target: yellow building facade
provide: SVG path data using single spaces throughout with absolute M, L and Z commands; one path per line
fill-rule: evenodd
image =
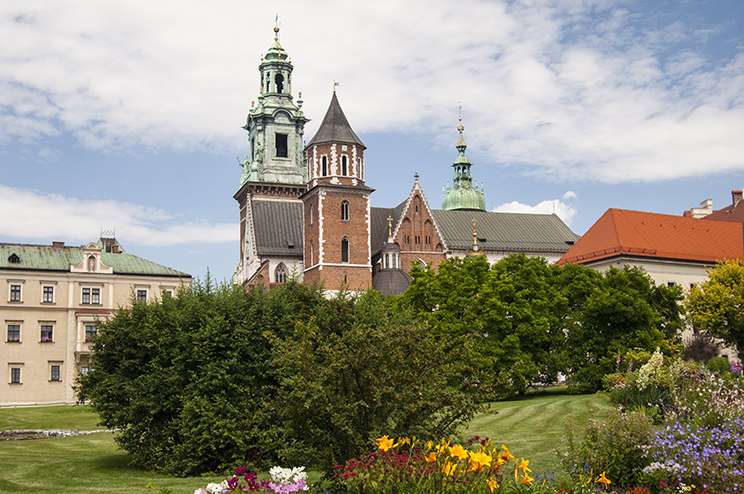
M 133 303 L 150 301 L 162 297 L 164 292 L 174 294 L 182 286 L 190 286 L 192 276 L 124 252 L 116 238 L 102 238 L 98 242 L 76 247 L 66 246 L 61 242 L 54 242 L 50 245 L 0 244 L 0 319 L 5 337 L 0 343 L 0 400 L 0 406 L 75 402 L 79 400 L 74 388 L 77 377 L 92 367 L 90 343 L 101 321 L 112 317 L 119 308 Z

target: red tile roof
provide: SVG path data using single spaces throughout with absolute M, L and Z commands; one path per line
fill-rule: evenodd
M 722 209 L 713 212 L 709 215 L 705 216 L 703 219 L 707 220 L 731 222 L 744 223 L 744 203 L 739 202 L 739 203 L 730 205 Z
M 579 264 L 624 255 L 643 257 L 712 262 L 727 259 L 744 259 L 744 234 L 742 225 L 738 223 L 704 220 L 686 217 L 617 209 L 609 209 L 576 243 L 558 262 L 558 264 L 573 263 Z

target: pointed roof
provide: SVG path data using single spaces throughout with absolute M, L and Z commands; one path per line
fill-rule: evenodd
M 354 132 L 345 116 L 334 91 L 330 105 L 317 131 L 308 144 L 309 145 L 331 142 L 342 142 L 360 145 L 362 148 L 366 148 L 360 139 Z
M 744 259 L 744 237 L 741 224 L 737 223 L 714 221 L 669 215 L 618 209 L 609 209 L 576 243 L 558 262 L 557 264 L 590 262 L 623 255 L 639 257 L 706 262 L 714 262 L 726 259 Z

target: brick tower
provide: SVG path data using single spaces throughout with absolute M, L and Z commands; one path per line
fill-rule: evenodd
M 304 282 L 322 282 L 326 290 L 365 290 L 371 286 L 372 272 L 370 246 L 370 195 L 373 190 L 364 184 L 364 145 L 348 123 L 334 91 L 328 110 L 317 132 L 305 148 L 307 162 L 308 190 L 301 198 L 304 205 Z

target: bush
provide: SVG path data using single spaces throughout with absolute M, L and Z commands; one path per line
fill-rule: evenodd
M 314 463 L 328 473 L 339 463 L 368 451 L 371 441 L 385 433 L 423 438 L 446 437 L 455 432 L 456 428 L 480 410 L 473 400 L 475 389 L 462 383 L 455 387 L 447 384 L 459 373 L 452 361 L 452 354 L 406 311 L 386 306 L 379 292 L 369 291 L 355 300 L 340 297 L 325 304 L 325 311 L 306 321 L 298 321 L 294 332 L 275 342 L 274 364 L 280 368 L 282 377 L 278 397 L 281 418 L 288 428 L 283 454 L 286 461 Z
M 587 422 L 579 439 L 571 418 L 566 424 L 566 432 L 562 441 L 565 452 L 556 447 L 556 453 L 561 456 L 561 464 L 576 482 L 582 482 L 584 477 L 594 472 L 602 472 L 617 485 L 633 485 L 637 483 L 643 468 L 649 464 L 644 450 L 651 442 L 653 435 L 653 420 L 645 414 L 636 412 L 622 414 L 617 408 L 609 409 L 607 420 L 599 424 L 592 416 Z
M 706 367 L 712 372 L 716 374 L 722 374 L 730 371 L 730 363 L 726 357 L 715 357 L 706 362 Z
M 701 363 L 705 363 L 718 355 L 721 345 L 716 339 L 704 332 L 700 331 L 695 333 L 690 337 L 685 340 L 682 354 L 684 359 Z

